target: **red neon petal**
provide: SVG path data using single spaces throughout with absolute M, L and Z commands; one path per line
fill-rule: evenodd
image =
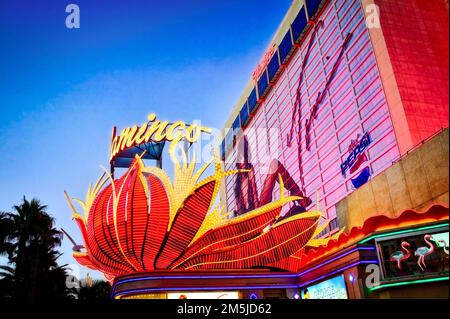
M 155 268 L 162 269 L 166 269 L 172 262 L 174 260 L 180 256 L 190 243 L 195 236 L 205 217 L 209 209 L 214 191 L 216 183 L 215 181 L 211 181 L 195 190 L 193 194 L 187 197 L 182 206 L 179 210 L 176 215 L 165 243 L 155 262 Z
M 74 253 L 73 256 L 76 261 L 81 265 L 89 268 L 95 270 L 99 270 L 87 254 L 85 255 Z
M 154 269 L 154 262 L 157 255 L 160 250 L 166 234 L 169 221 L 170 205 L 166 191 L 163 184 L 160 179 L 152 175 L 148 175 L 149 188 L 150 192 L 150 212 L 146 215 L 148 220 L 146 223 L 146 230 L 144 236 L 144 240 L 141 255 L 141 259 L 142 259 L 146 270 L 150 270 Z
M 222 250 L 196 256 L 180 266 L 180 269 L 240 269 L 258 267 L 286 258 L 306 245 L 313 235 L 317 225 L 317 218 L 310 218 L 300 219 L 296 216 L 292 217 L 292 221 L 287 221 L 282 224 L 255 238 L 244 243 Z
M 173 264 L 180 264 L 191 258 L 200 251 L 203 254 L 212 251 L 241 243 L 251 239 L 260 234 L 262 230 L 272 222 L 281 212 L 281 206 L 280 208 L 274 209 L 267 212 L 242 221 L 243 222 L 234 223 L 211 230 L 206 233 L 190 246 L 184 255 Z
M 108 237 L 106 234 L 103 221 L 104 209 L 106 210 L 108 206 L 108 202 L 111 196 L 112 190 L 112 186 L 110 185 L 103 189 L 95 200 L 91 208 L 88 219 L 87 228 L 87 232 L 89 243 L 89 247 L 88 252 L 92 260 L 102 271 L 114 274 L 120 274 L 125 272 L 129 272 L 132 268 L 127 265 L 113 247 L 109 248 L 110 242 Z M 123 182 L 125 178 L 122 178 L 115 182 L 115 184 L 119 184 Z
M 126 257 L 125 259 L 129 262 L 136 271 L 143 271 L 144 267 L 141 260 L 141 252 L 143 244 L 148 212 L 148 201 L 142 181 L 139 177 L 141 173 L 139 167 L 135 165 L 123 187 L 122 191 L 119 198 L 119 207 L 117 213 L 117 226 L 122 250 Z

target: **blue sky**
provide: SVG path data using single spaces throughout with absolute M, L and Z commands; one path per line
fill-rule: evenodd
M 101 173 L 100 165 L 107 166 L 111 128 L 114 124 L 120 128 L 130 125 L 142 123 L 150 112 L 155 112 L 160 119 L 190 121 L 201 119 L 204 125 L 221 128 L 287 10 L 292 0 L 174 0 L 170 1 L 52 0 L 0 0 L 0 210 L 9 211 L 25 194 L 28 198 L 37 197 L 48 206 L 48 210 L 56 219 L 57 227 L 63 227 L 80 242 L 80 237 L 63 194 L 66 188 L 72 196 L 84 197 L 89 183 L 95 181 Z M 65 8 L 70 2 L 79 5 L 81 16 L 81 29 L 67 29 Z M 73 264 L 70 242 L 64 240 L 60 263 Z

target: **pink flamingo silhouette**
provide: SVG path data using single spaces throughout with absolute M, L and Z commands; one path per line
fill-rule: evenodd
M 434 251 L 434 246 L 429 240 L 429 239 L 433 240 L 433 237 L 428 234 L 424 236 L 424 241 L 427 243 L 428 247 L 423 246 L 418 248 L 415 252 L 415 256 L 418 257 L 418 265 L 422 270 L 423 272 L 426 267 L 425 260 L 425 257 L 433 253 Z
M 439 243 L 442 244 L 442 247 L 445 254 L 449 255 L 449 250 L 447 245 L 446 247 L 446 243 L 445 241 L 441 239 L 442 240 L 438 240 Z
M 408 242 L 404 241 L 401 244 L 401 249 L 404 251 L 395 251 L 395 252 L 391 254 L 389 261 L 393 262 L 397 262 L 397 266 L 401 271 L 401 263 L 402 261 L 407 259 L 411 256 L 411 252 L 408 249 L 410 245 Z

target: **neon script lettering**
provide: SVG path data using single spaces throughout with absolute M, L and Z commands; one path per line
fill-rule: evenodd
M 252 75 L 253 80 L 256 81 L 257 81 L 259 77 L 262 73 L 264 69 L 267 65 L 272 57 L 275 51 L 275 43 L 264 55 L 262 61 L 261 61 L 253 72 Z
M 307 50 L 300 69 L 299 80 L 296 92 L 296 98 L 293 109 L 292 113 L 292 117 L 290 130 L 287 135 L 287 146 L 290 147 L 292 143 L 292 141 L 294 134 L 294 128 L 296 123 L 298 124 L 297 128 L 298 136 L 297 140 L 299 149 L 300 151 L 300 144 L 301 136 L 300 138 L 301 126 L 301 120 L 300 122 L 301 114 L 301 89 L 303 81 L 306 66 L 308 62 L 311 50 L 319 28 L 323 26 L 323 21 L 319 20 L 315 26 L 312 34 L 308 44 Z M 299 162 L 301 161 L 301 157 L 299 155 Z
M 194 124 L 188 125 L 182 121 L 177 121 L 172 123 L 156 120 L 156 115 L 152 112 L 148 117 L 148 122 L 141 125 L 140 127 L 136 125 L 132 127 L 124 128 L 119 135 L 115 136 L 115 131 L 113 135 L 110 154 L 110 160 L 112 160 L 117 154 L 126 149 L 138 145 L 152 141 L 154 142 L 169 141 L 178 141 L 184 138 L 190 143 L 194 143 L 199 139 L 202 132 L 211 133 L 211 128 L 206 127 Z

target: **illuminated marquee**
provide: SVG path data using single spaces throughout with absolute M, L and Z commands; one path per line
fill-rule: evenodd
M 194 143 L 199 139 L 202 132 L 211 133 L 211 128 L 194 124 L 188 125 L 182 121 L 177 121 L 173 123 L 169 123 L 168 121 L 162 121 L 156 120 L 156 115 L 152 112 L 148 117 L 148 122 L 141 125 L 140 127 L 136 125 L 132 127 L 124 128 L 119 135 L 113 137 L 111 146 L 110 159 L 111 160 L 122 151 L 137 145 L 147 143 L 151 141 L 155 142 L 170 141 L 180 141 L 181 139 L 185 139 L 189 142 Z

